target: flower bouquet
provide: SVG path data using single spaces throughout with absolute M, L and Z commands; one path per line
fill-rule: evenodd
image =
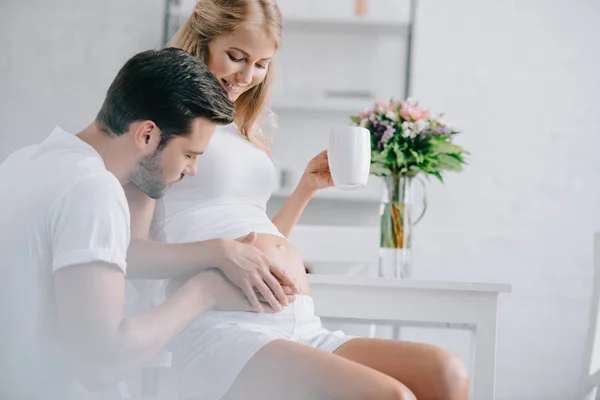
M 468 151 L 453 143 L 453 137 L 459 133 L 452 125 L 443 119 L 443 115 L 437 115 L 423 108 L 411 99 L 401 101 L 379 102 L 359 115 L 350 117 L 353 123 L 370 131 L 371 143 L 371 162 L 370 173 L 384 178 L 387 189 L 387 198 L 383 205 L 381 215 L 381 241 L 382 257 L 380 265 L 380 274 L 384 276 L 406 277 L 411 275 L 409 254 L 412 226 L 422 218 L 426 210 L 426 197 L 423 195 L 423 209 L 418 218 L 413 221 L 409 218 L 410 194 L 413 181 L 417 181 L 424 185 L 422 180 L 418 179 L 418 174 L 432 175 L 443 182 L 442 172 L 447 171 L 461 171 Z M 390 253 L 386 258 L 385 253 Z

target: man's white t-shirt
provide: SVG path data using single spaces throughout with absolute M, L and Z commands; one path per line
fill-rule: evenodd
M 0 399 L 36 398 L 53 399 L 68 385 L 71 376 L 57 340 L 54 322 L 53 273 L 62 268 L 94 262 L 104 262 L 116 265 L 124 271 L 126 267 L 126 253 L 130 237 L 130 216 L 123 188 L 117 178 L 107 170 L 101 157 L 92 146 L 57 126 L 42 143 L 19 150 L 8 157 L 0 166 Z

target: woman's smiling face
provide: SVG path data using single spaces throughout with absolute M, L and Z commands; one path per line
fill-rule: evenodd
M 259 84 L 264 80 L 272 59 L 276 51 L 276 43 L 261 29 L 253 29 L 243 28 L 230 35 L 218 37 L 212 40 L 209 46 L 209 58 L 208 67 L 228 92 L 230 100 L 235 101 L 243 93 Z

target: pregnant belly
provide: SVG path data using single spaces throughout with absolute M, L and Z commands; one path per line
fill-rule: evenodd
M 257 239 L 254 245 L 269 256 L 270 260 L 276 265 L 285 270 L 290 276 L 296 280 L 301 290 L 301 294 L 310 295 L 310 290 L 304 265 L 300 256 L 290 243 L 285 239 L 278 236 L 267 234 L 258 234 Z

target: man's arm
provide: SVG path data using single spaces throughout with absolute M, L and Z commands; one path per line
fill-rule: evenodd
M 127 279 L 168 279 L 192 275 L 207 269 L 219 266 L 226 256 L 226 245 L 224 240 L 218 239 L 199 242 L 177 244 L 157 242 L 149 239 L 149 232 L 156 205 L 156 201 L 145 194 L 132 184 L 127 184 L 124 189 L 129 207 L 131 219 L 131 239 L 127 254 L 128 269 L 127 274 Z
M 226 251 L 224 244 L 225 240 L 216 239 L 199 242 L 181 243 L 165 243 L 132 237 L 127 253 L 128 270 L 127 279 L 168 279 L 189 276 L 201 272 L 210 268 L 219 267 L 226 263 Z
M 126 253 L 130 234 L 128 206 L 121 185 L 115 177 L 108 173 L 98 173 L 76 182 L 61 195 L 56 198 L 50 209 L 47 224 L 51 242 L 53 259 L 52 263 L 54 298 L 58 328 L 63 344 L 74 363 L 74 370 L 89 389 L 97 389 L 118 379 L 127 370 L 141 365 L 152 357 L 196 316 L 211 305 L 210 286 L 202 284 L 203 277 L 194 277 L 174 296 L 161 306 L 146 314 L 126 319 L 123 315 L 125 288 Z
M 186 327 L 196 316 L 214 305 L 215 300 L 210 294 L 208 282 L 203 275 L 198 275 L 191 279 L 164 303 L 151 311 L 132 318 L 124 318 L 123 313 L 125 287 L 125 278 L 123 272 L 115 265 L 98 262 L 89 264 L 66 267 L 55 272 L 54 277 L 55 304 L 57 312 L 58 326 L 64 346 L 74 363 L 74 370 L 80 374 L 79 379 L 90 390 L 97 390 L 119 380 L 126 371 L 142 365 L 153 358 L 163 347 Z
M 262 309 L 255 291 L 260 292 L 273 308 L 278 309 L 288 304 L 289 300 L 287 295 L 299 292 L 296 282 L 286 273 L 284 268 L 273 264 L 267 255 L 252 245 L 256 237 L 252 234 L 237 240 L 217 239 L 186 243 L 165 243 L 149 240 L 149 232 L 155 210 L 156 202 L 131 184 L 124 187 L 131 217 L 131 240 L 127 253 L 127 278 L 132 279 L 168 279 L 191 276 L 211 268 L 219 268 L 229 280 L 242 289 L 257 311 Z

